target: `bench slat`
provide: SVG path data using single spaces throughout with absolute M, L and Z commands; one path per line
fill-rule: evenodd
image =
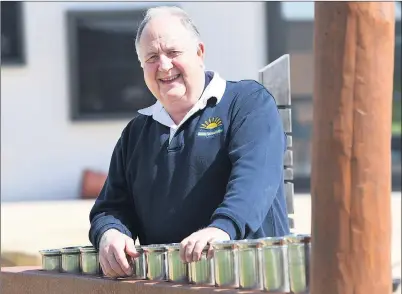
M 285 194 L 287 206 L 288 213 L 290 214 L 294 213 L 294 201 L 293 203 L 294 197 L 294 185 L 295 184 L 287 182 L 289 183 L 285 183 L 284 187 L 285 189 Z
M 284 181 L 292 181 L 294 179 L 293 170 L 292 168 L 284 168 Z
M 291 148 L 292 146 L 292 142 L 293 144 L 292 140 L 292 136 L 291 135 L 287 135 L 286 144 L 287 144 L 287 148 Z
M 279 109 L 279 111 L 281 118 L 284 130 L 287 133 L 291 133 L 292 131 L 291 111 L 291 110 L 292 109 L 288 108 L 286 109 Z
M 288 150 L 285 151 L 284 158 L 284 167 L 292 167 L 293 165 L 293 151 L 288 149 Z
M 289 106 L 291 102 L 290 71 L 290 54 L 285 54 L 269 64 L 263 68 L 259 72 L 259 80 L 262 85 L 272 94 L 275 99 L 278 106 Z
M 293 217 L 288 217 L 289 224 L 289 228 L 292 229 L 296 228 L 295 227 L 294 221 Z

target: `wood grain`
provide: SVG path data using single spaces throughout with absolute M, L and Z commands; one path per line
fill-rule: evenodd
M 312 247 L 311 294 L 382 294 L 391 293 L 391 215 L 390 211 L 391 179 L 391 115 L 393 84 L 395 7 L 393 2 L 315 2 L 314 63 L 314 117 L 312 159 Z

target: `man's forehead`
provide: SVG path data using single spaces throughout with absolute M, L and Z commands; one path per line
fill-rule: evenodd
M 153 48 L 162 46 L 167 48 L 174 47 L 179 47 L 185 45 L 185 40 L 182 38 L 175 36 L 162 36 L 147 40 L 143 40 L 145 41 L 144 43 L 145 47 Z
M 188 47 L 190 42 L 190 38 L 182 34 L 175 34 L 173 32 L 166 34 L 145 34 L 141 40 L 140 45 L 146 52 L 158 50 L 160 48 L 164 49 L 175 48 L 179 48 Z
M 176 43 L 183 39 L 188 39 L 189 35 L 189 31 L 183 25 L 178 17 L 158 17 L 160 18 L 152 19 L 145 27 L 143 33 L 144 41 L 147 41 L 147 43 L 155 42 Z

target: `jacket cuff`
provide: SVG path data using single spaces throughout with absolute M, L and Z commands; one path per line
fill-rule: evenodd
M 111 229 L 115 229 L 122 233 L 127 235 L 127 236 L 131 237 L 131 232 L 130 232 L 122 226 L 118 224 L 109 224 L 100 228 L 97 233 L 95 240 L 95 244 L 93 244 L 96 250 L 99 250 L 99 244 L 102 237 L 105 232 Z
M 239 235 L 239 231 L 237 227 L 233 221 L 229 218 L 224 216 L 220 216 L 215 218 L 209 226 L 210 227 L 214 227 L 220 229 L 224 231 L 229 235 L 231 240 L 235 240 L 237 239 Z

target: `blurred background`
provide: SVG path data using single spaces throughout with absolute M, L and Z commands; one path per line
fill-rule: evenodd
M 88 244 L 88 214 L 97 190 L 102 184 L 107 171 L 112 150 L 124 127 L 139 109 L 154 103 L 154 99 L 146 88 L 134 48 L 135 32 L 147 8 L 160 5 L 177 5 L 186 10 L 194 20 L 206 45 L 206 69 L 218 71 L 226 80 L 253 79 L 258 80 L 258 70 L 285 53 L 291 56 L 291 77 L 296 229 L 310 231 L 310 189 L 313 74 L 313 46 L 314 2 L 162 2 L 107 2 L 1 2 L 1 240 L 2 264 L 34 264 L 38 262 L 37 250 L 51 247 Z M 401 2 L 396 2 L 395 63 L 392 132 L 392 185 L 393 229 L 398 235 L 393 238 L 393 259 L 397 264 L 400 260 L 401 209 L 400 200 L 401 176 Z

